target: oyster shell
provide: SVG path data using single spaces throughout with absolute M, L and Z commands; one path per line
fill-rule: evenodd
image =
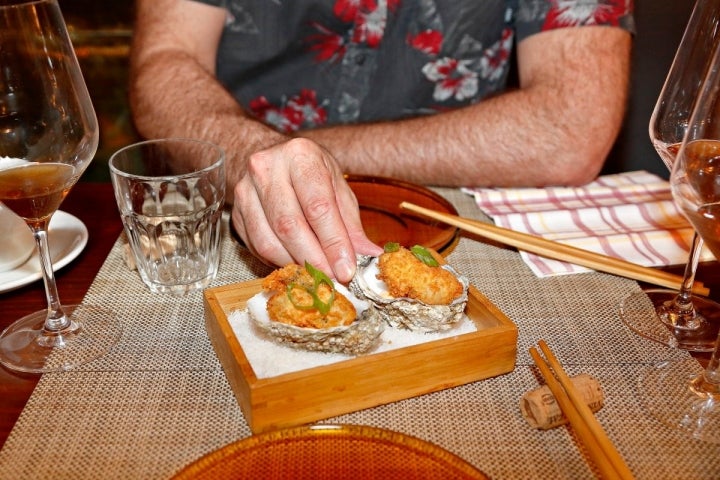
M 454 274 L 463 285 L 463 293 L 448 305 L 432 305 L 410 298 L 398 298 L 390 297 L 386 284 L 377 278 L 378 271 L 378 258 L 365 255 L 358 255 L 358 267 L 356 273 L 349 286 L 350 290 L 359 298 L 364 298 L 375 304 L 383 318 L 392 326 L 428 333 L 449 330 L 463 320 L 468 297 L 469 280 L 457 272 L 449 265 L 440 266 Z
M 266 307 L 267 300 L 273 294 L 265 291 L 257 294 L 248 300 L 247 307 L 249 317 L 257 328 L 275 340 L 291 347 L 313 351 L 332 353 L 341 353 L 349 355 L 357 355 L 368 351 L 375 345 L 384 328 L 383 320 L 375 306 L 371 303 L 355 297 L 343 285 L 335 284 L 336 291 L 346 296 L 354 305 L 358 313 L 358 318 L 348 326 L 342 326 L 320 329 L 301 327 L 274 321 L 269 318 Z

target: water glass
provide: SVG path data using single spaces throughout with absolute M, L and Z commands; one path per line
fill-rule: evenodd
M 209 142 L 192 139 L 173 138 L 144 141 L 123 148 L 112 155 L 109 164 L 115 195 L 131 250 L 141 278 L 152 292 L 180 295 L 206 287 L 217 274 L 221 231 L 220 219 L 225 199 L 225 153 L 219 146 Z

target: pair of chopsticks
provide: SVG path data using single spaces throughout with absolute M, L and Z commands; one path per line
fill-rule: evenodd
M 546 383 L 571 426 L 588 452 L 592 460 L 605 479 L 634 479 L 633 475 L 622 457 L 616 449 L 598 421 L 588 407 L 553 353 L 544 341 L 540 339 L 538 346 L 548 360 L 543 359 L 535 347 L 530 347 L 530 353 L 536 365 L 545 379 Z
M 595 270 L 677 290 L 681 287 L 683 277 L 666 272 L 612 257 L 592 252 L 537 236 L 515 231 L 483 222 L 465 218 L 429 209 L 407 202 L 400 202 L 400 208 L 456 227 L 467 232 L 532 253 L 549 258 L 568 262 Z M 709 295 L 709 290 L 696 280 L 692 288 L 693 293 L 705 296 Z

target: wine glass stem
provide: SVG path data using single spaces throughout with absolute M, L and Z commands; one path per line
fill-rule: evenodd
M 58 332 L 69 327 L 71 323 L 63 311 L 59 298 L 48 244 L 47 231 L 47 224 L 45 226 L 33 229 L 33 233 L 38 249 L 41 267 L 45 288 L 48 307 L 48 311 L 44 326 L 44 329 L 50 332 Z
M 719 334 L 718 341 L 708 364 L 702 374 L 691 383 L 691 389 L 695 391 L 696 393 L 704 396 L 708 396 L 720 401 L 720 336 Z
M 700 255 L 703 245 L 703 241 L 697 233 L 694 233 L 688 261 L 686 265 L 679 295 L 681 303 L 686 304 L 692 304 L 691 299 L 691 293 L 697 268 L 699 261 Z
M 696 232 L 693 236 L 689 258 L 686 264 L 682 282 L 679 292 L 672 301 L 668 301 L 660 308 L 658 312 L 663 321 L 676 328 L 687 329 L 694 329 L 699 327 L 702 320 L 696 313 L 692 297 L 692 289 L 703 244 L 703 241 Z

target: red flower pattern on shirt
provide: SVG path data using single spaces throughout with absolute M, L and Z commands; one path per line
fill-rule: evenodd
M 347 43 L 343 36 L 334 32 L 315 22 L 312 24 L 320 33 L 309 36 L 306 40 L 311 43 L 310 50 L 318 52 L 314 59 L 318 62 L 335 61 L 340 59 L 345 55 L 347 48 Z
M 510 57 L 514 36 L 512 29 L 505 28 L 502 33 L 501 39 L 490 47 L 484 50 L 483 54 L 479 61 L 479 67 L 470 68 L 477 63 L 474 58 L 458 59 L 447 57 L 432 60 L 423 67 L 423 73 L 427 79 L 435 83 L 433 99 L 440 102 L 452 99 L 460 101 L 471 99 L 476 96 L 479 90 L 479 78 L 491 80 L 499 80 Z M 427 31 L 408 39 L 408 43 L 413 47 L 430 55 L 436 57 L 442 46 L 442 36 L 441 32 Z
M 486 79 L 497 80 L 503 72 L 503 68 L 509 60 L 512 49 L 514 34 L 511 28 L 504 29 L 500 40 L 492 46 L 486 50 L 481 62 L 482 67 L 481 76 Z
M 273 105 L 263 96 L 256 98 L 249 103 L 250 109 L 256 117 L 265 123 L 273 126 L 279 130 L 288 133 L 296 131 L 302 128 L 309 128 L 322 125 L 326 122 L 327 114 L 326 109 L 318 104 L 315 90 L 303 89 L 300 93 L 292 97 L 282 106 Z
M 374 11 L 377 7 L 377 0 L 337 0 L 333 7 L 333 12 L 336 17 L 345 22 L 349 22 L 354 21 L 356 17 L 361 10 L 368 11 Z
M 460 60 L 444 57 L 430 62 L 425 65 L 422 70 L 426 77 L 431 81 L 435 82 L 435 89 L 433 95 L 434 99 L 438 101 L 443 101 L 452 98 L 459 100 L 470 98 L 476 94 L 478 89 L 478 74 L 467 67 L 471 60 Z
M 553 0 L 553 6 L 547 16 L 542 29 L 545 30 L 560 27 L 586 25 L 610 25 L 617 26 L 621 17 L 628 11 L 627 0 L 587 0 L 579 2 L 576 0 Z
M 364 12 L 360 12 L 356 17 L 354 27 L 352 31 L 352 42 L 360 44 L 364 43 L 373 48 L 377 48 L 382 40 L 387 22 L 387 9 L 376 4 L 375 9 Z
M 320 33 L 305 38 L 310 45 L 309 49 L 321 52 L 316 56 L 316 61 L 336 61 L 341 59 L 346 52 L 348 43 L 364 44 L 372 48 L 378 48 L 384 36 L 388 13 L 398 8 L 402 0 L 336 0 L 333 9 L 333 14 L 343 22 L 351 24 L 344 33 L 333 31 L 329 28 L 316 22 L 311 25 Z
M 287 103 L 286 107 L 298 112 L 305 126 L 318 126 L 324 124 L 327 118 L 326 110 L 322 107 L 318 105 L 316 92 L 308 89 L 303 89 L 299 94 L 292 97 Z
M 408 44 L 413 48 L 430 55 L 434 56 L 438 55 L 443 39 L 443 35 L 440 31 L 428 29 L 413 36 L 408 36 Z

